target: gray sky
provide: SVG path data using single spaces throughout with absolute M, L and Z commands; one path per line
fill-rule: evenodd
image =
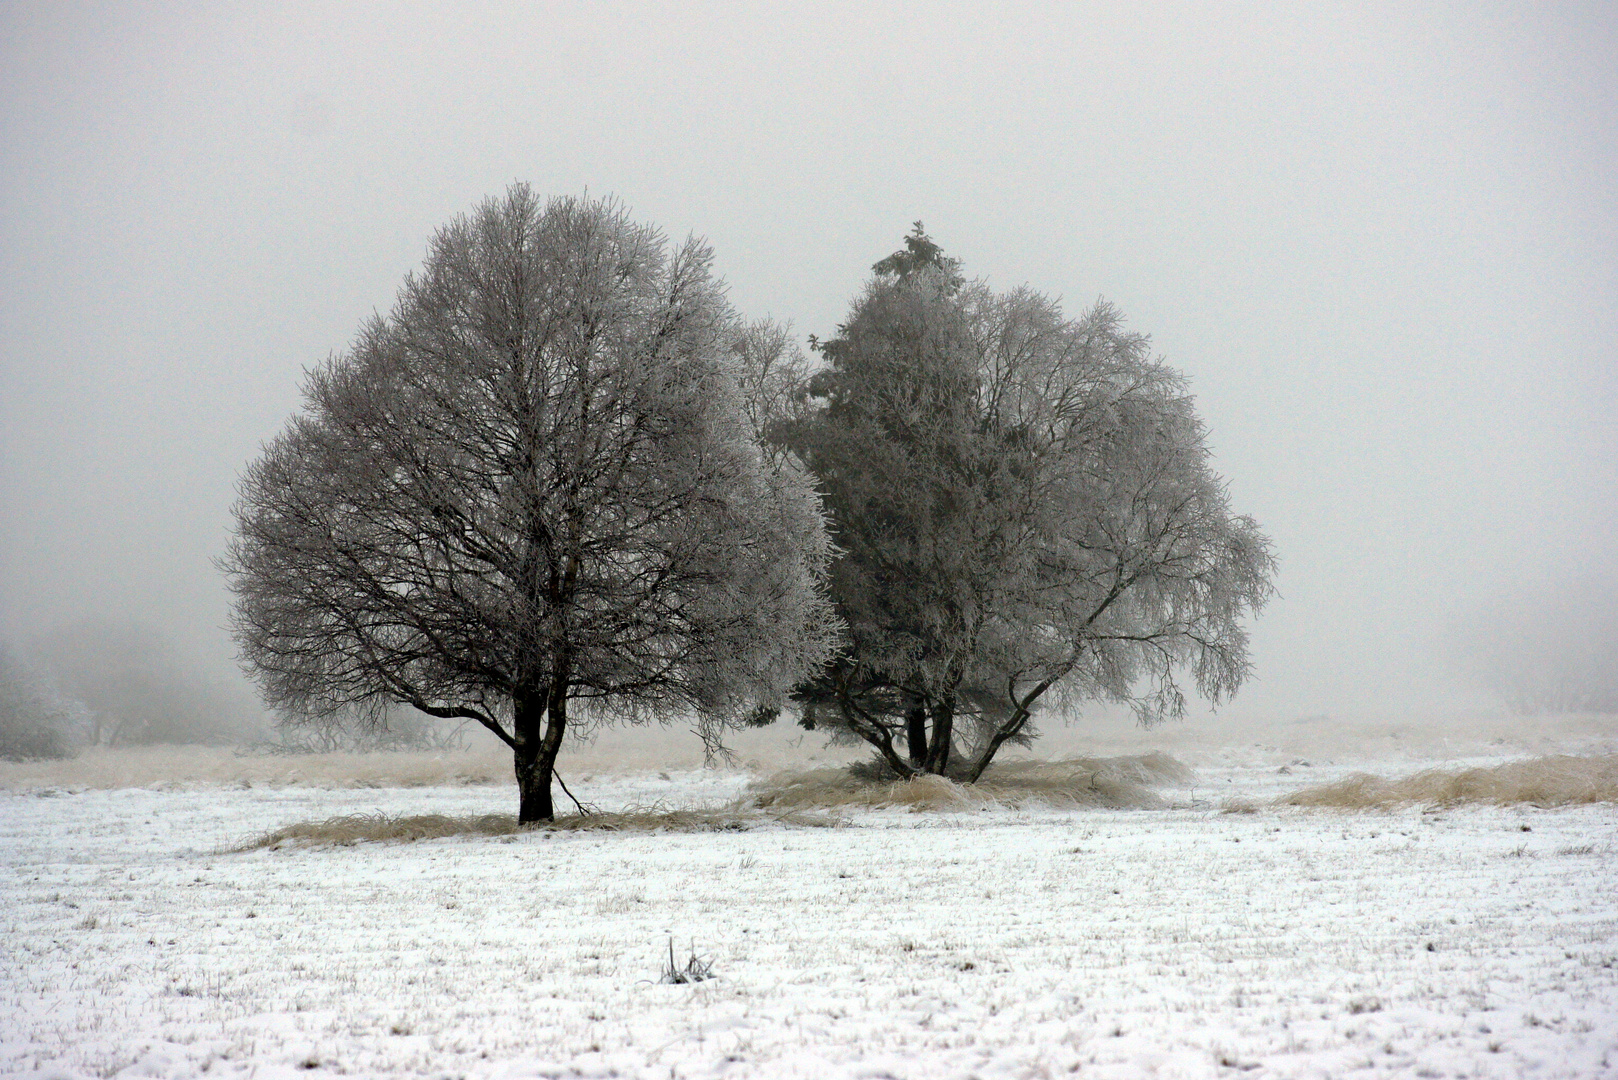
M 793 321 L 800 335 L 832 332 L 867 272 L 917 220 L 974 275 L 1062 295 L 1074 313 L 1105 295 L 1191 380 L 1236 504 L 1268 528 L 1282 557 L 1281 597 L 1254 627 L 1257 678 L 1231 709 L 1250 716 L 1462 707 L 1473 699 L 1433 671 L 1433 643 L 1449 613 L 1495 591 L 1618 571 L 1618 11 L 1613 4 L 1219 4 L 1193 5 L 728 5 L 4 5 L 0 22 L 0 631 L 20 640 L 74 617 L 140 615 L 201 661 L 227 665 L 226 592 L 210 561 L 224 548 L 236 474 L 295 409 L 302 368 L 347 345 L 364 317 L 387 308 L 435 228 L 520 178 L 543 193 L 619 195 L 640 219 L 709 237 L 739 310 Z

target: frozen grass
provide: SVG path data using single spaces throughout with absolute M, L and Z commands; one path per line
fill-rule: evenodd
M 1083 807 L 916 814 L 848 808 L 844 829 L 772 827 L 709 832 L 522 829 L 507 835 L 221 853 L 222 847 L 289 821 L 348 816 L 510 821 L 506 787 L 377 788 L 249 787 L 0 792 L 0 1075 L 55 1078 L 215 1076 L 262 1080 L 347 1076 L 663 1080 L 853 1080 L 881 1076 L 995 1080 L 1074 1075 L 1114 1079 L 1472 1076 L 1477 1079 L 1618 1077 L 1618 805 L 1390 810 L 1376 815 L 1219 813 L 1219 801 L 1266 803 L 1297 777 L 1257 767 L 1203 773 L 1170 809 L 1121 812 Z M 652 801 L 728 814 L 747 778 L 692 770 L 668 775 L 577 774 L 576 794 L 613 812 Z M 673 937 L 677 970 L 710 965 L 712 979 L 664 982 Z
M 446 753 L 424 752 L 330 753 L 299 755 L 270 755 L 241 753 L 230 748 L 159 746 L 118 748 L 92 747 L 71 760 L 23 763 L 0 763 L 0 791 L 49 787 L 77 790 L 104 790 L 199 785 L 413 788 L 502 783 L 513 784 L 510 755 L 496 746 L 471 751 Z
M 1345 714 L 1300 716 L 1229 713 L 1140 728 L 1128 714 L 1112 715 L 1097 711 L 1068 726 L 1055 717 L 1041 725 L 1043 734 L 1034 747 L 1035 755 L 1052 759 L 1070 755 L 1113 756 L 1160 750 L 1198 770 L 1237 767 L 1284 766 L 1302 757 L 1318 765 L 1375 762 L 1380 769 L 1404 771 L 1476 758 L 1499 760 L 1559 753 L 1604 754 L 1618 752 L 1618 715 L 1572 714 L 1526 718 L 1486 713 L 1441 714 Z
M 1317 765 L 1414 769 L 1475 758 L 1499 759 L 1561 753 L 1618 754 L 1618 716 L 1555 716 L 1526 721 L 1501 716 L 1244 718 L 1232 715 L 1140 728 L 1128 717 L 1100 713 L 1066 725 L 1058 716 L 1049 719 L 1031 757 L 1114 760 L 1163 753 L 1208 775 L 1221 769 L 1287 766 L 1305 758 Z M 392 788 L 498 785 L 514 790 L 510 752 L 485 733 L 471 732 L 467 752 L 334 753 L 291 756 L 240 755 L 228 748 L 158 746 L 122 749 L 93 748 L 68 761 L 0 762 L 0 790 L 99 790 L 204 786 L 260 786 L 309 789 Z M 683 725 L 606 729 L 566 743 L 558 766 L 570 785 L 591 774 L 674 771 L 698 768 L 704 762 L 700 743 Z M 781 722 L 768 728 L 735 732 L 731 740 L 738 765 L 757 776 L 870 760 L 868 749 L 824 746 L 822 738 Z M 1023 765 L 1044 768 L 1015 747 L 1002 752 L 987 780 Z
M 977 784 L 967 785 L 932 775 L 901 781 L 873 779 L 869 767 L 829 766 L 811 770 L 785 771 L 750 785 L 742 796 L 718 807 L 629 806 L 619 811 L 565 815 L 539 826 L 520 827 L 513 815 L 348 815 L 290 824 L 268 831 L 229 850 L 277 849 L 288 846 L 345 846 L 363 842 L 405 842 L 452 837 L 508 837 L 529 828 L 564 831 L 649 832 L 665 831 L 687 833 L 745 831 L 767 826 L 836 827 L 844 820 L 829 811 L 897 809 L 940 812 L 961 810 L 1095 807 L 1119 809 L 1159 808 L 1164 804 L 1153 787 L 1191 782 L 1193 772 L 1166 754 L 1152 753 L 1107 759 L 1078 758 L 1055 762 L 1010 761 L 994 765 Z M 335 775 L 348 762 L 323 763 Z M 344 755 L 364 762 L 365 755 Z
M 0 763 L 0 791 L 52 789 L 73 791 L 221 786 L 345 789 L 500 785 L 515 790 L 510 751 L 486 733 L 472 731 L 466 751 L 420 751 L 339 752 L 292 755 L 245 753 L 226 747 L 160 745 L 123 748 L 91 747 L 72 760 Z M 699 739 L 678 724 L 667 727 L 609 728 L 566 741 L 557 767 L 569 784 L 590 774 L 683 770 L 701 767 L 705 759 Z M 761 774 L 791 765 L 846 760 L 866 755 L 858 749 L 828 748 L 788 724 L 736 733 L 730 741 L 739 766 Z
M 452 815 L 347 815 L 284 825 L 228 850 L 245 851 L 265 848 L 345 846 L 363 842 L 405 842 L 452 837 L 508 837 L 530 828 L 560 831 L 649 832 L 664 831 L 686 833 L 746 831 L 766 826 L 834 827 L 844 822 L 834 812 L 856 809 L 902 809 L 941 812 L 990 808 L 1021 809 L 1044 807 L 1155 808 L 1163 805 L 1153 786 L 1188 783 L 1194 778 L 1190 770 L 1164 753 L 1106 759 L 1080 758 L 1056 762 L 1014 761 L 994 765 L 976 785 L 965 785 L 932 775 L 899 782 L 871 779 L 869 768 L 830 767 L 781 773 L 750 785 L 742 796 L 717 807 L 628 806 L 618 811 L 564 815 L 544 825 L 522 827 L 512 814 Z
M 522 826 L 512 814 L 449 815 L 438 814 L 390 815 L 383 813 L 334 816 L 320 821 L 295 823 L 271 830 L 226 851 L 243 852 L 261 849 L 278 850 L 284 847 L 334 847 L 366 842 L 407 842 L 454 837 L 506 837 L 532 830 L 579 832 L 738 832 L 778 824 L 806 827 L 835 827 L 842 822 L 830 816 L 796 812 L 774 815 L 728 810 L 633 808 L 624 811 L 563 815 L 550 822 Z
M 302 822 L 276 828 L 230 850 L 239 852 L 260 849 L 278 850 L 286 846 L 326 847 L 351 845 L 360 842 L 413 841 L 461 836 L 499 837 L 513 835 L 522 830 L 514 815 L 500 814 L 466 815 L 423 814 L 417 815 L 392 815 L 378 813 L 336 816 L 317 822 Z
M 976 784 L 962 784 L 931 774 L 907 780 L 876 779 L 866 767 L 825 767 L 804 771 L 784 771 L 751 786 L 740 802 L 759 809 L 908 809 L 914 811 L 957 811 L 994 807 L 1010 809 L 1049 807 L 1154 808 L 1163 804 L 1153 787 L 1191 782 L 1192 771 L 1166 754 L 1153 753 L 1105 759 L 1077 758 L 1051 762 L 1029 760 L 1000 762 L 991 766 Z
M 1552 755 L 1486 767 L 1427 769 L 1402 779 L 1390 780 L 1359 771 L 1335 782 L 1311 787 L 1281 797 L 1278 802 L 1284 805 L 1349 809 L 1384 809 L 1416 805 L 1453 807 L 1468 804 L 1558 806 L 1618 802 L 1618 754 L 1592 756 Z

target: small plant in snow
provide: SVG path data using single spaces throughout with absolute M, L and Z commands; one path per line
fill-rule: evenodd
M 660 982 L 664 984 L 678 985 L 702 982 L 714 977 L 711 962 L 701 959 L 694 951 L 694 946 L 683 966 L 676 963 L 672 937 L 670 936 L 668 948 L 668 960 Z

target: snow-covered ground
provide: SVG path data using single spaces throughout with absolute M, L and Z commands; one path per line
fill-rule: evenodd
M 1173 809 L 847 813 L 837 828 L 770 826 L 724 833 L 532 832 L 517 836 L 220 853 L 264 830 L 331 815 L 510 812 L 509 786 L 354 788 L 206 784 L 101 790 L 22 787 L 0 792 L 0 1073 L 47 1076 L 877 1077 L 1225 1076 L 1618 1077 L 1618 806 L 1471 808 L 1437 812 L 1221 811 L 1341 774 L 1362 762 L 1314 763 L 1281 774 L 1273 757 L 1203 755 L 1196 785 L 1166 792 Z M 601 805 L 717 805 L 739 793 L 748 772 L 691 770 L 569 775 L 579 797 Z M 672 938 L 679 962 L 696 952 L 715 978 L 686 986 L 659 983 Z

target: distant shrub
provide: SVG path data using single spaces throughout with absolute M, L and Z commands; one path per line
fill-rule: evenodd
M 347 709 L 324 715 L 283 712 L 273 722 L 276 739 L 253 744 L 252 750 L 263 753 L 300 755 L 342 752 L 427 751 L 446 752 L 466 750 L 466 722 L 437 720 L 406 707 L 384 707 L 375 710 Z
M 44 787 L 98 790 L 163 786 L 299 787 L 324 789 L 454 787 L 506 783 L 511 767 L 510 751 L 502 745 L 482 745 L 454 755 L 434 752 L 377 753 L 344 752 L 318 755 L 263 754 L 248 748 L 165 745 L 83 748 L 72 760 L 23 763 L 0 762 L 0 790 L 24 790 Z
M 1497 696 L 1517 715 L 1534 716 L 1563 713 L 1618 714 L 1618 581 L 1587 579 L 1538 593 L 1521 593 L 1499 597 L 1451 624 L 1448 649 L 1453 662 Z

